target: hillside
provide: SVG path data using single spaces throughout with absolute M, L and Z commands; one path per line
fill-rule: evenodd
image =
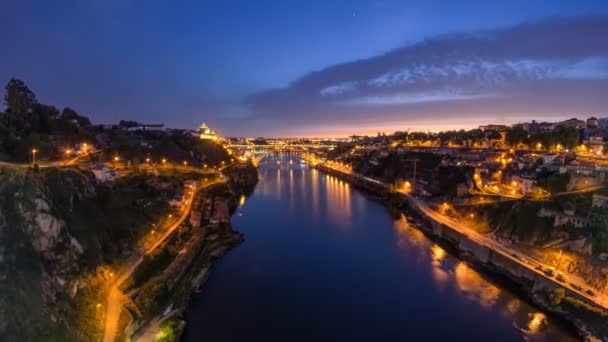
M 89 170 L 75 167 L 60 169 L 43 169 L 37 172 L 32 169 L 0 168 L 0 290 L 3 294 L 0 298 L 0 340 L 38 340 L 42 337 L 61 340 L 80 340 L 100 336 L 103 311 L 95 309 L 113 274 L 103 265 L 111 264 L 128 255 L 136 246 L 137 241 L 155 224 L 161 224 L 171 210 L 166 200 L 181 190 L 184 175 L 158 176 L 135 174 L 119 178 L 112 184 L 98 184 Z

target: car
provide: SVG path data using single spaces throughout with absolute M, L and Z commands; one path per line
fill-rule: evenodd
M 570 286 L 575 289 L 579 291 L 582 291 L 581 285 L 580 287 L 579 285 L 572 283 L 570 283 Z
M 552 277 L 554 274 L 554 273 L 553 269 L 545 269 L 544 271 L 545 275 L 550 276 L 548 277 Z
M 587 290 L 586 293 L 591 296 L 595 296 L 595 293 L 593 291 L 589 290 Z
M 562 274 L 558 274 L 556 278 L 557 281 L 564 282 L 565 280 L 565 279 Z

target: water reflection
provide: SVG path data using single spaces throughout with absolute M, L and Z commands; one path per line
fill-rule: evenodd
M 327 176 L 325 184 L 325 189 L 327 200 L 327 214 L 333 224 L 344 230 L 349 228 L 351 221 L 352 210 L 350 196 L 350 190 L 345 186 L 344 182 L 332 176 Z
M 463 262 L 459 262 L 455 269 L 455 276 L 456 284 L 461 291 L 466 294 L 468 298 L 477 302 L 486 308 L 492 307 L 498 300 L 501 293 L 500 289 L 483 279 L 478 273 Z
M 274 156 L 260 168 L 260 181 L 251 197 L 239 201 L 243 215 L 234 217 L 234 227 L 245 234 L 247 240 L 221 260 L 202 292 L 195 296 L 184 341 L 212 340 L 217 341 L 252 340 L 277 341 L 304 340 L 318 341 L 359 340 L 373 341 L 432 340 L 515 341 L 524 339 L 541 340 L 576 340 L 533 306 L 487 276 L 476 271 L 452 255 L 444 245 L 430 240 L 404 216 L 394 220 L 382 205 L 367 198 L 338 179 L 300 165 L 297 156 Z
M 420 261 L 428 264 L 433 279 L 438 289 L 443 291 L 450 290 L 456 291 L 468 300 L 477 303 L 487 310 L 495 310 L 502 311 L 504 316 L 513 322 L 513 328 L 521 332 L 525 340 L 544 341 L 548 340 L 575 341 L 575 337 L 567 335 L 562 335 L 553 330 L 546 315 L 535 308 L 485 279 L 481 274 L 463 262 L 448 254 L 446 250 L 437 244 L 431 241 L 418 229 L 407 221 L 407 217 L 402 217 L 394 221 L 394 228 L 397 238 L 397 245 L 410 258 L 414 257 Z

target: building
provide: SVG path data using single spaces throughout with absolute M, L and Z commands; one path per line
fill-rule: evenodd
M 127 131 L 131 132 L 136 131 L 164 131 L 164 124 L 139 124 L 139 125 L 127 128 Z
M 591 117 L 587 119 L 587 128 L 598 128 L 599 126 L 599 121 L 598 119 L 594 117 Z
M 604 208 L 608 207 L 608 196 L 604 195 L 599 195 L 601 194 L 594 193 L 592 197 L 592 207 L 595 207 Z
M 505 125 L 490 124 L 490 125 L 479 126 L 479 130 L 483 131 L 482 132 L 494 130 L 495 131 L 501 132 L 505 132 L 508 131 L 509 127 Z
M 524 195 L 528 195 L 533 194 L 536 189 L 535 185 L 536 181 L 534 177 L 522 174 L 518 175 L 513 175 L 511 178 L 512 182 L 516 182 L 515 183 L 520 192 Z
M 183 185 L 185 189 L 194 189 L 196 188 L 198 183 L 197 182 L 196 180 L 187 180 L 183 182 Z
M 106 166 L 102 164 L 94 164 L 91 168 L 91 170 L 95 177 L 98 181 L 103 182 L 110 181 L 117 175 L 118 171 L 113 171 L 109 168 Z
M 576 216 L 573 211 L 566 210 L 562 213 L 556 214 L 554 222 L 554 227 L 556 227 L 567 224 L 571 224 L 577 228 L 583 228 L 589 226 L 589 220 L 584 217 Z
M 172 199 L 168 201 L 169 205 L 173 207 L 180 207 L 182 206 L 184 202 L 183 203 L 184 198 L 183 194 L 176 194 Z
M 215 131 L 211 130 L 205 123 L 202 123 L 199 128 L 198 132 L 200 140 L 212 140 L 214 141 L 218 139 L 218 138 Z
M 580 129 L 586 128 L 586 121 L 577 119 L 576 118 L 573 118 L 557 123 L 556 122 L 555 127 L 573 128 Z

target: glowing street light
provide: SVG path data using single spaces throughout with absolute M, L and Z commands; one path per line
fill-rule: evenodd
M 31 150 L 32 156 L 32 164 L 35 164 L 35 159 L 37 151 L 38 153 L 37 149 L 33 149 Z
M 161 162 L 164 166 L 166 164 L 167 160 L 164 158 L 162 158 Z
M 186 166 L 187 168 L 188 163 L 189 162 L 185 161 L 183 163 L 185 168 Z

